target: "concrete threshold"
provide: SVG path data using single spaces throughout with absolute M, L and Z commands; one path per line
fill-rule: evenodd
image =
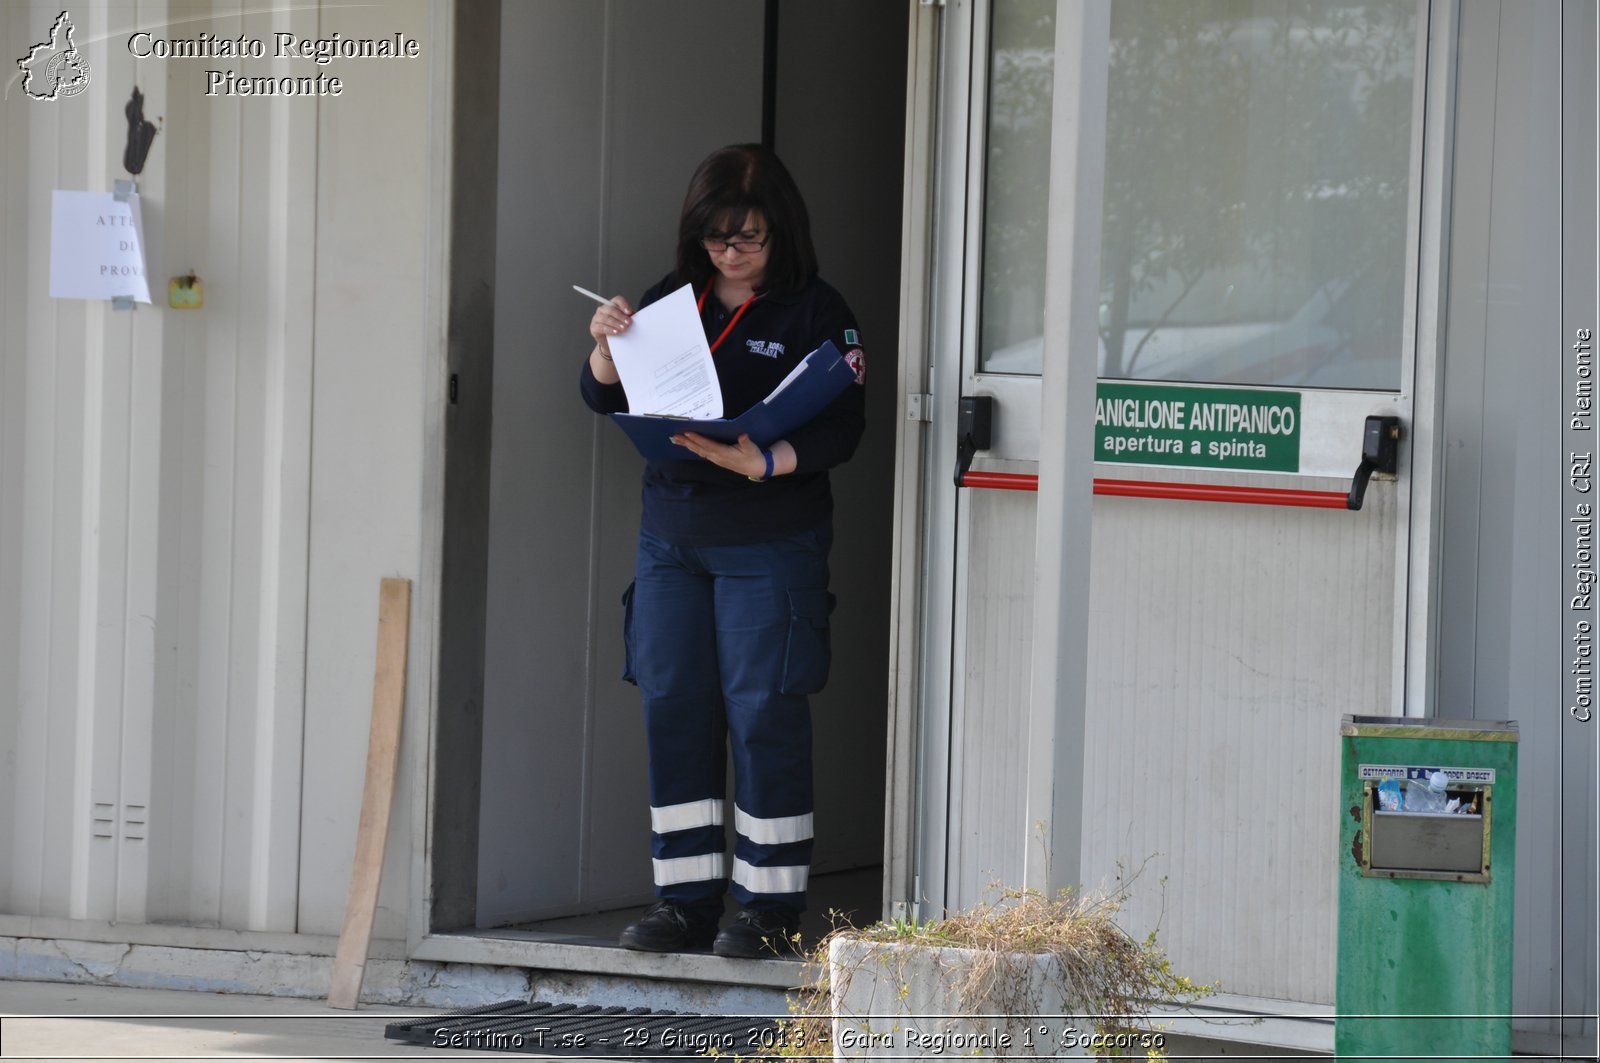
M 738 985 L 780 990 L 797 989 L 816 982 L 816 975 L 801 960 L 776 958 L 756 960 L 728 959 L 705 953 L 650 953 L 628 950 L 610 942 L 584 938 L 563 938 L 535 931 L 495 930 L 424 936 L 412 958 L 448 962 L 504 964 L 570 972 L 710 984 Z
M 731 960 L 704 954 L 644 954 L 593 941 L 549 940 L 536 932 L 502 931 L 425 937 L 412 957 L 396 956 L 393 948 L 378 949 L 366 964 L 362 992 L 362 1004 L 445 1009 L 483 1006 L 507 1000 L 529 1000 L 715 1014 L 787 1015 L 790 994 L 808 979 L 801 962 L 781 960 Z M 223 947 L 207 946 L 204 931 L 186 934 L 149 934 L 146 941 L 0 936 L 0 979 L 234 995 L 258 995 L 291 1000 L 326 1000 L 331 979 L 332 957 L 321 952 L 280 951 L 294 935 L 275 935 L 269 949 L 248 947 L 249 936 L 225 935 Z

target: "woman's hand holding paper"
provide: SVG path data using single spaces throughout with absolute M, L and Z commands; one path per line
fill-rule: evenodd
M 620 378 L 614 366 L 608 340 L 610 336 L 619 335 L 629 327 L 634 309 L 624 296 L 616 295 L 609 302 L 600 304 L 591 320 L 589 331 L 597 346 L 590 356 L 590 367 L 598 382 L 609 384 L 617 383 Z

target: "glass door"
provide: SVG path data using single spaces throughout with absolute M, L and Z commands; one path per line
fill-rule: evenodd
M 1097 478 L 1322 491 L 1346 488 L 1359 461 L 1366 417 L 1393 414 L 1410 428 L 1416 379 L 1415 330 L 1427 5 L 1415 0 L 1111 0 L 1098 319 Z M 994 398 L 994 437 L 973 468 L 1025 477 L 1038 472 L 1040 419 L 1053 415 L 1040 386 L 1046 319 L 1055 304 L 1046 285 L 1051 141 L 1075 133 L 1052 109 L 1058 32 L 1055 0 L 989 0 L 945 9 L 932 353 L 933 456 L 925 482 L 929 514 L 924 673 L 920 854 L 922 897 L 936 908 L 975 902 L 991 877 L 1018 883 L 1038 826 L 1023 822 L 1018 751 L 1027 740 L 1036 508 L 1027 492 L 957 489 L 951 476 L 957 396 Z M 1384 615 L 1341 652 L 1362 663 L 1293 725 L 1313 732 L 1341 699 L 1377 712 L 1403 711 L 1407 516 L 1404 448 L 1399 486 L 1375 490 L 1361 524 L 1315 526 L 1253 506 L 1228 535 L 1262 544 L 1268 569 L 1299 556 L 1336 556 L 1343 578 Z M 1119 500 L 1114 512 L 1095 505 L 1095 624 L 1166 652 L 1140 601 L 1165 602 L 1158 557 L 1186 548 L 1183 530 L 1194 508 Z M 1091 699 L 1157 698 L 1142 668 L 1168 676 L 1197 704 L 1192 719 L 1279 694 L 1273 684 L 1227 664 L 1201 683 L 1214 651 L 1244 661 L 1250 653 L 1230 645 L 1174 650 L 1157 670 L 1109 645 L 1091 645 Z M 1206 628 L 1203 596 L 1164 614 L 1189 632 Z M 1292 656 L 1306 647 L 1271 642 L 1290 627 L 1282 622 L 1250 643 Z M 1091 715 L 1089 745 L 1119 740 L 1112 722 Z M 1086 832 L 1085 868 L 1116 847 Z M 1342 597 L 1301 605 L 1308 612 L 1360 609 Z M 1304 629 L 1314 641 L 1327 618 L 1311 616 Z M 1149 566 L 1129 542 L 1148 538 Z M 1099 575 L 1114 559 L 1118 585 Z

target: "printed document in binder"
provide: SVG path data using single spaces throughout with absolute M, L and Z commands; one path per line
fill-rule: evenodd
M 654 461 L 701 460 L 690 451 L 671 442 L 671 436 L 688 430 L 732 444 L 743 434 L 760 446 L 768 446 L 814 418 L 836 397 L 855 381 L 855 373 L 831 341 L 826 341 L 808 356 L 764 399 L 735 418 L 687 418 L 679 416 L 613 413 L 612 418 L 624 429 L 644 457 Z M 712 384 L 717 387 L 713 369 Z
M 718 379 L 691 288 L 686 284 L 633 315 L 627 332 L 609 339 L 609 349 L 629 402 L 630 411 L 648 415 L 699 418 L 720 418 L 723 413 Z

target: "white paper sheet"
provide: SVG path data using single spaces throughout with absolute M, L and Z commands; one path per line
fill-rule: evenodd
M 805 371 L 809 363 L 803 358 L 768 395 L 762 402 L 770 403 Z
M 633 315 L 631 326 L 622 335 L 609 337 L 609 347 L 629 402 L 630 413 L 718 419 L 723 413 L 719 382 L 691 288 L 687 284 Z
M 138 194 L 133 194 L 119 203 L 111 193 L 54 190 L 52 198 L 50 289 L 51 297 L 105 300 L 124 295 L 144 304 L 151 301 L 144 260 L 142 222 Z

